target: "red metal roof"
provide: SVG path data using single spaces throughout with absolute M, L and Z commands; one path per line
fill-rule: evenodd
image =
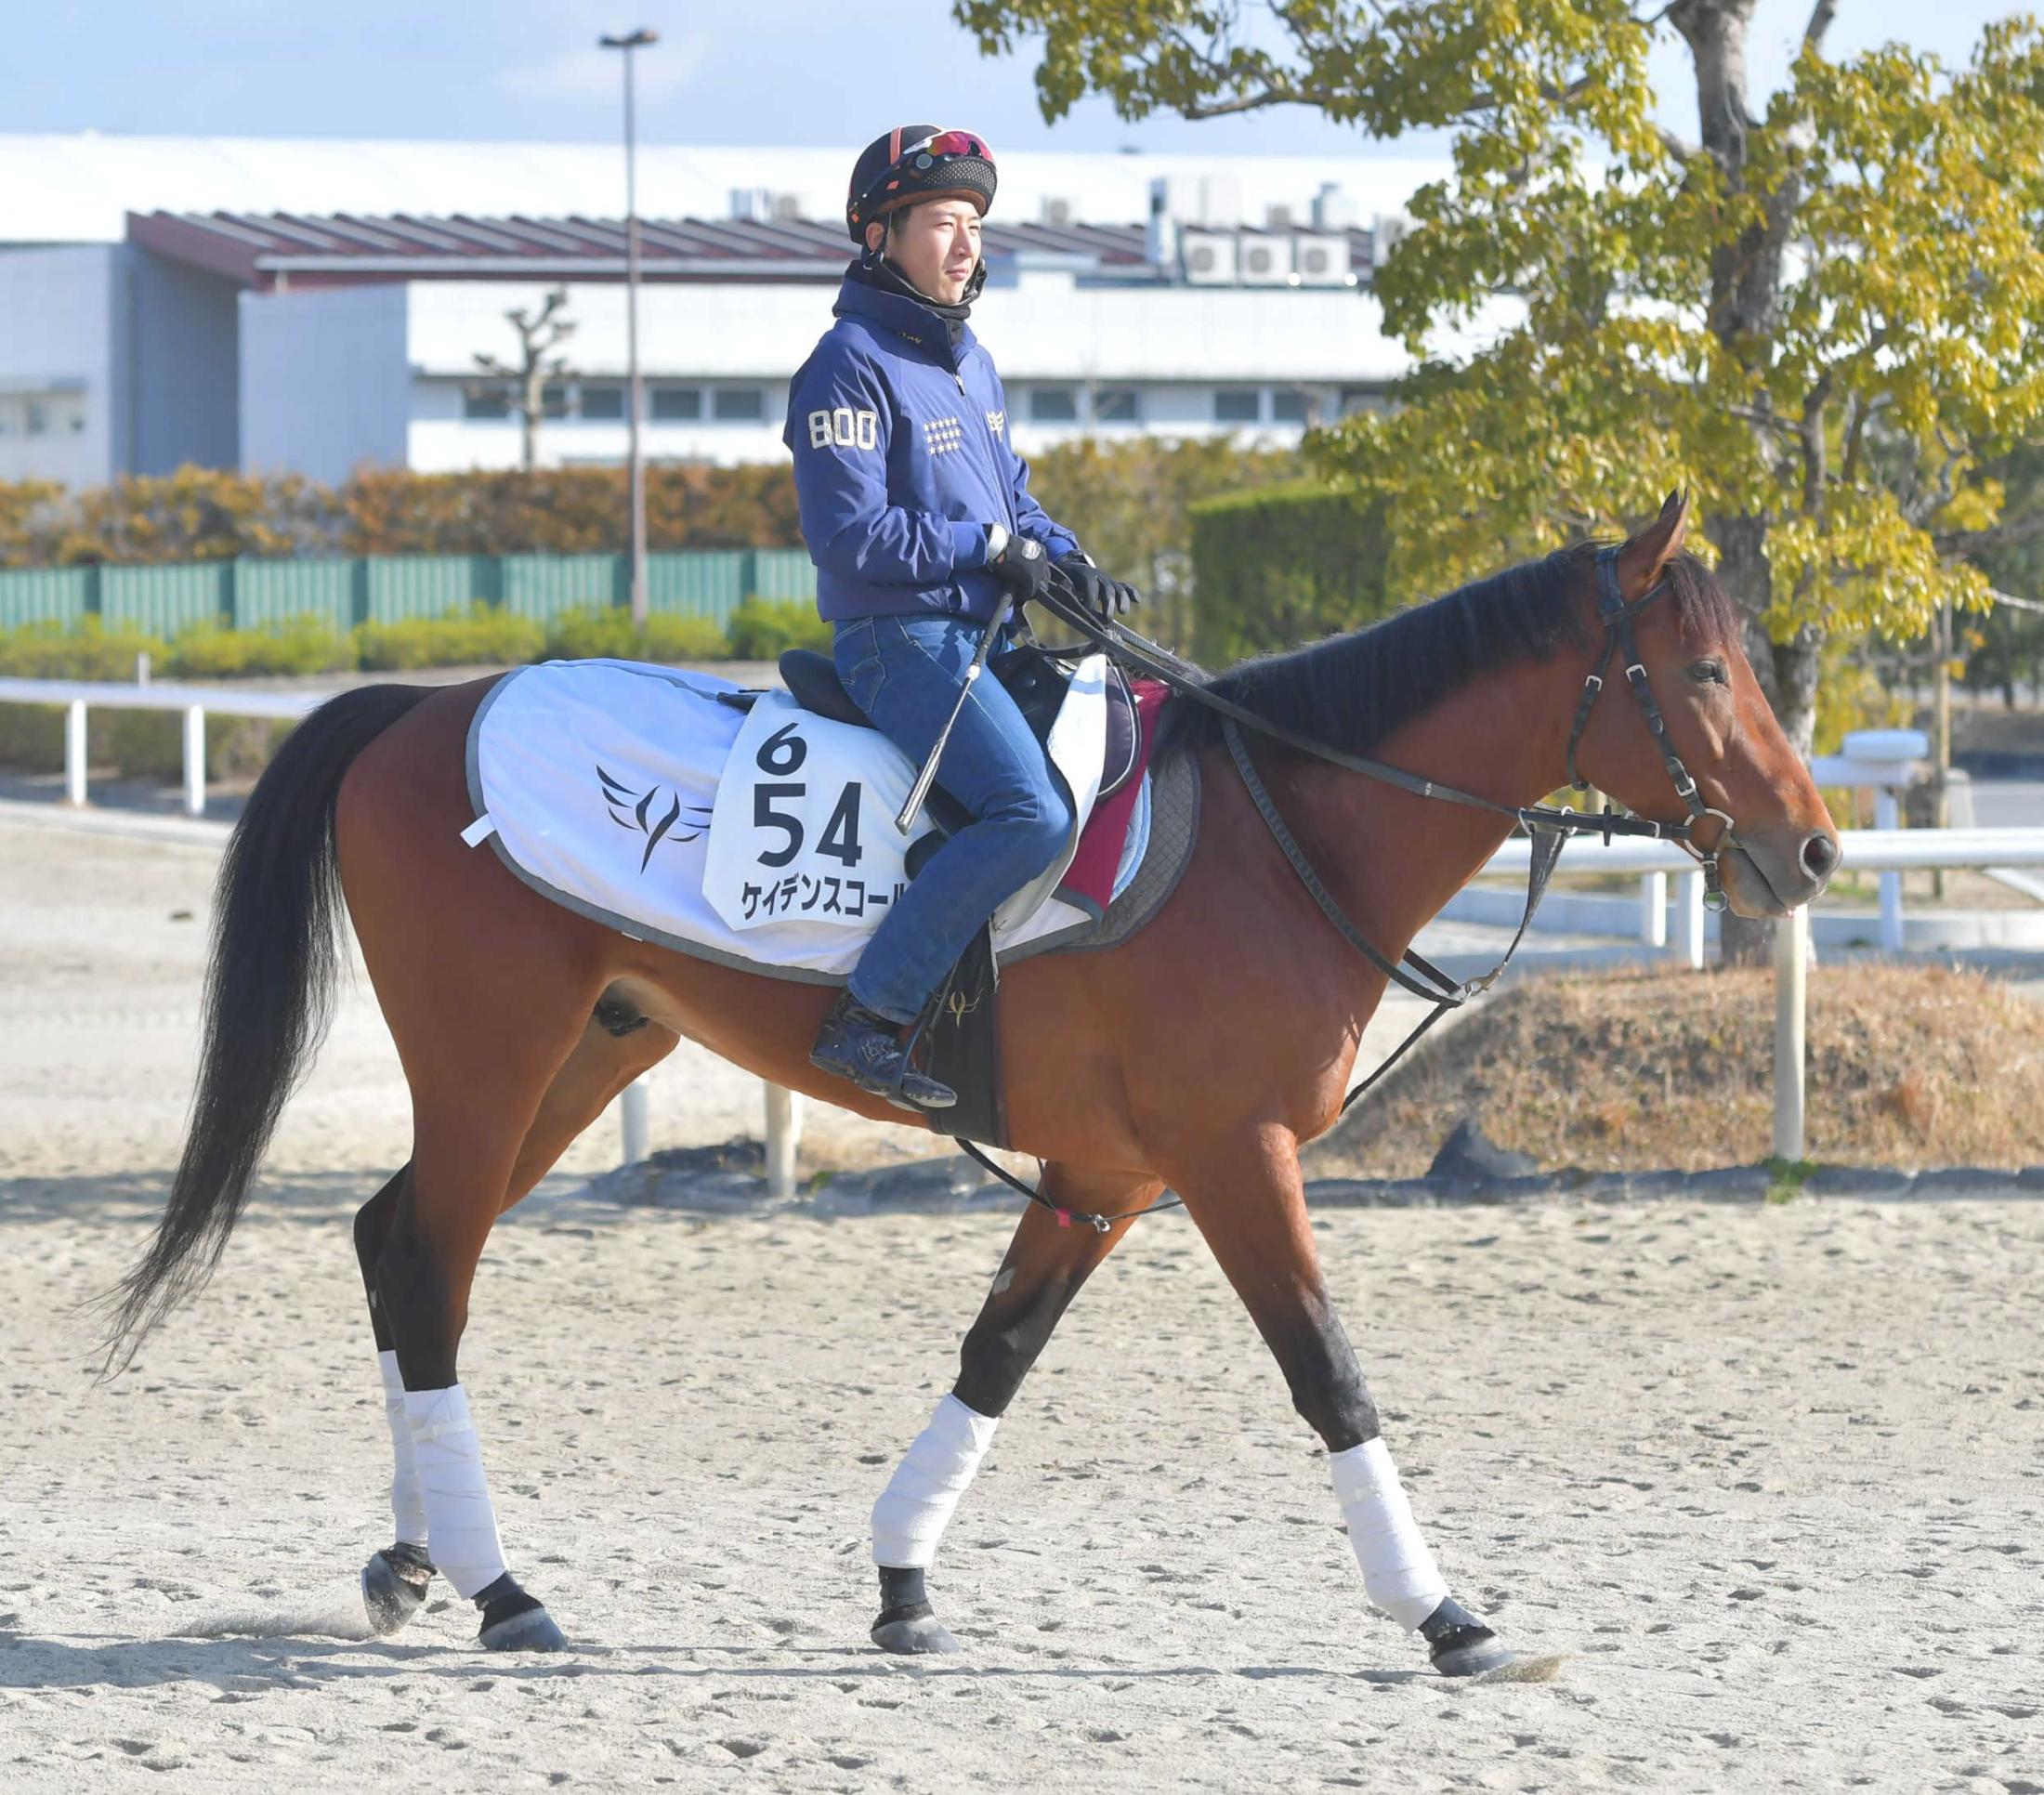
M 258 289 L 414 279 L 622 279 L 627 253 L 623 220 L 576 216 L 558 218 L 267 214 L 185 213 L 127 214 L 127 240 L 155 253 Z M 640 220 L 641 277 L 649 282 L 838 280 L 851 250 L 840 225 L 796 218 L 768 220 L 682 218 Z M 1068 255 L 1092 262 L 1102 275 L 1142 278 L 1148 269 L 1142 226 L 1002 222 L 987 226 L 984 245 L 992 258 L 1018 253 Z M 1348 231 L 1352 269 L 1367 278 L 1371 252 L 1368 231 Z

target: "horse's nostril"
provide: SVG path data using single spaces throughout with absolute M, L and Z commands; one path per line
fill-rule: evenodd
M 1839 863 L 1840 850 L 1836 838 L 1821 831 L 1806 840 L 1802 853 L 1802 861 L 1811 875 L 1820 879 L 1828 877 Z

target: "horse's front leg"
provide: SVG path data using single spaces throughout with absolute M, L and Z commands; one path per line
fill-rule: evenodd
M 956 1652 L 957 1641 L 936 1618 L 924 1580 L 940 1539 L 993 1438 L 997 1423 L 1084 1281 L 1127 1232 L 1126 1221 L 1103 1233 L 1083 1225 L 1062 1226 L 1049 1211 L 1032 1204 L 1024 1214 L 976 1320 L 962 1343 L 960 1378 L 902 1461 L 871 1513 L 872 1554 L 880 1578 L 882 1610 L 871 1631 L 875 1644 L 896 1653 Z M 1055 1163 L 1045 1169 L 1043 1190 L 1053 1202 L 1068 1211 L 1117 1213 L 1145 1209 L 1161 1193 L 1161 1182 L 1143 1174 L 1083 1172 Z
M 1296 1408 L 1327 1446 L 1334 1487 L 1369 1602 L 1427 1642 L 1433 1665 L 1444 1675 L 1467 1676 L 1501 1669 L 1513 1657 L 1492 1631 L 1453 1599 L 1419 1527 L 1379 1426 L 1379 1416 L 1348 1340 L 1328 1297 L 1308 1221 L 1294 1137 L 1273 1125 L 1235 1154 L 1208 1155 L 1180 1187 L 1194 1219 L 1280 1366 Z

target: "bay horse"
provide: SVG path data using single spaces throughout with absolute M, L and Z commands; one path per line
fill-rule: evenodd
M 390 1633 L 414 1613 L 436 1569 L 479 1609 L 485 1646 L 559 1648 L 562 1632 L 507 1569 L 456 1356 L 488 1234 L 622 1089 L 686 1036 L 762 1078 L 880 1120 L 902 1112 L 811 1068 L 806 1054 L 831 991 L 687 956 L 626 937 L 540 896 L 461 837 L 472 816 L 463 761 L 469 724 L 491 682 L 450 688 L 368 687 L 334 698 L 289 737 L 256 788 L 223 861 L 209 974 L 204 1045 L 189 1135 L 164 1212 L 142 1257 L 113 1295 L 111 1367 L 216 1264 L 286 1098 L 327 1022 L 344 907 L 400 1058 L 414 1107 L 412 1158 L 360 1208 L 353 1230 L 392 1426 L 396 1543 L 371 1558 L 362 1581 L 373 1625 Z M 1166 1187 L 1177 1193 L 1274 1354 L 1299 1412 L 1325 1445 L 1369 1602 L 1421 1636 L 1443 1673 L 1484 1672 L 1511 1657 L 1492 1630 L 1450 1597 L 1400 1487 L 1369 1392 L 1321 1277 L 1304 1198 L 1298 1146 L 1330 1126 L 1385 975 L 1345 945 L 1278 845 L 1204 714 L 1183 697 L 1167 704 L 1161 752 L 1197 755 L 1205 793 L 1189 868 L 1155 918 L 1113 950 L 1029 959 L 1007 976 L 1000 1027 L 1012 1142 L 1041 1160 L 1050 1205 L 1117 1217 L 1102 1230 L 1062 1226 L 1050 1207 L 1028 1207 L 962 1350 L 957 1384 L 898 1469 L 871 1517 L 883 1608 L 872 1636 L 892 1650 L 955 1649 L 930 1606 L 924 1572 L 998 1422 L 1080 1287 Z M 1829 817 L 1750 673 L 1734 609 L 1703 565 L 1681 552 L 1688 509 L 1679 495 L 1621 548 L 1561 550 L 1356 633 L 1235 669 L 1212 687 L 1296 735 L 1471 792 L 1504 809 L 1453 807 L 1263 740 L 1252 754 L 1268 793 L 1335 901 L 1374 945 L 1395 957 L 1503 842 L 1512 819 L 1575 772 L 1644 817 L 1679 822 L 1682 767 L 1694 772 L 1692 848 L 1715 858 L 1728 903 L 1742 915 L 1782 914 L 1820 892 L 1839 857 Z M 1622 693 L 1600 704 L 1598 584 L 1612 582 L 1637 622 L 1633 692 L 1660 739 Z

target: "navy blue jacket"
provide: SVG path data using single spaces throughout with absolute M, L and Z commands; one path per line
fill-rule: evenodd
M 984 621 L 991 615 L 1002 586 L 985 569 L 989 524 L 1040 540 L 1055 558 L 1077 548 L 1076 539 L 1048 518 L 1028 491 L 1028 465 L 1009 446 L 1005 396 L 989 357 L 965 327 L 954 356 L 943 319 L 905 296 L 847 279 L 833 308 L 836 321 L 792 380 L 784 439 L 793 452 L 801 524 L 818 575 L 819 609 L 825 621 L 926 612 Z

